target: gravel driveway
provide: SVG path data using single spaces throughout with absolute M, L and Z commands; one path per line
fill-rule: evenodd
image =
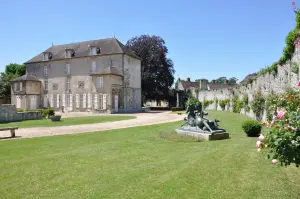
M 131 127 L 148 125 L 164 123 L 178 121 L 182 120 L 183 122 L 184 115 L 171 114 L 168 112 L 160 112 L 158 113 L 152 112 L 148 113 L 144 113 L 132 114 L 129 114 L 138 118 L 134 119 L 120 121 L 117 121 L 104 123 L 92 124 L 77 125 L 69 126 L 49 127 L 27 128 L 23 128 L 16 130 L 16 138 L 28 138 L 46 136 L 82 133 L 89 132 L 102 131 L 106 130 L 126 128 Z M 10 132 L 1 132 L 1 137 L 5 136 L 6 137 L 10 137 Z

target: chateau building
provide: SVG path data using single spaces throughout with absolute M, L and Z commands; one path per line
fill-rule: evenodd
M 24 63 L 26 67 L 26 74 L 11 81 L 11 101 L 16 107 L 30 110 L 49 107 L 60 109 L 63 107 L 65 111 L 88 111 L 105 113 L 128 112 L 136 112 L 141 111 L 141 62 L 140 58 L 126 48 L 121 42 L 113 38 L 67 44 L 52 46 L 43 52 Z

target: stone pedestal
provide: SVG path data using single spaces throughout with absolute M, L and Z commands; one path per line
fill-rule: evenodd
M 216 140 L 227 139 L 229 138 L 229 134 L 228 132 L 224 132 L 212 134 L 208 133 L 202 133 L 195 131 L 183 129 L 176 129 L 175 131 L 179 134 L 190 136 L 196 137 L 196 138 L 208 141 L 212 140 Z

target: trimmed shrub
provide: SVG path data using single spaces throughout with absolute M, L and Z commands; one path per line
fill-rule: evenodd
M 37 111 L 41 112 L 42 118 L 46 118 L 48 115 L 48 111 L 49 113 L 48 109 L 40 109 Z
M 260 135 L 262 127 L 261 123 L 255 120 L 249 120 L 242 123 L 242 128 L 247 135 L 247 136 L 252 137 L 256 137 Z
M 55 110 L 50 108 L 48 110 L 48 117 L 55 115 Z
M 173 112 L 180 111 L 184 111 L 184 108 L 182 107 L 172 107 L 171 110 Z
M 21 108 L 17 108 L 17 112 L 23 112 L 25 111 Z

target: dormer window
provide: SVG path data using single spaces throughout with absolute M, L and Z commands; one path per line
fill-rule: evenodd
M 93 55 L 97 55 L 101 53 L 101 49 L 98 47 L 92 46 L 90 49 L 90 54 Z
M 65 58 L 71 58 L 75 55 L 75 51 L 72 49 L 65 49 Z
M 52 53 L 50 52 L 44 52 L 43 55 L 43 61 L 47 61 L 52 59 Z

